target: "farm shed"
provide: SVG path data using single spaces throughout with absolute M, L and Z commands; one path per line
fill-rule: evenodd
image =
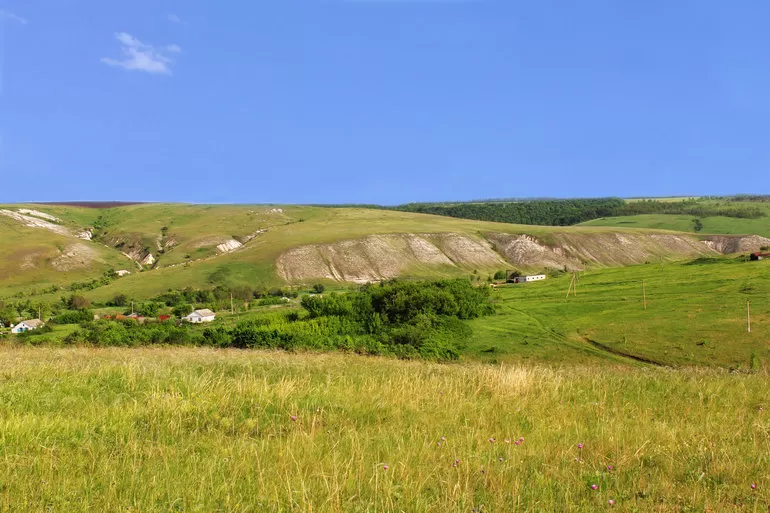
M 750 260 L 755 261 L 766 259 L 770 259 L 770 253 L 765 253 L 755 252 L 750 255 Z
M 547 279 L 545 274 L 541 274 L 539 275 L 523 276 L 515 277 L 514 279 L 514 283 L 525 283 L 535 281 L 539 281 Z

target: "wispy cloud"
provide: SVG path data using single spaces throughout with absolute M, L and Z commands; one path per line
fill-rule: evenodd
M 181 52 L 181 48 L 177 45 L 172 44 L 160 48 L 144 43 L 128 33 L 121 32 L 115 34 L 116 39 L 121 43 L 121 51 L 124 57 L 123 59 L 102 58 L 101 61 L 106 64 L 111 66 L 118 67 L 133 71 L 142 71 L 155 74 L 161 74 L 172 75 L 170 67 L 174 62 L 167 54 L 176 54 Z
M 6 10 L 0 9 L 0 20 L 8 20 L 24 25 L 25 25 L 29 22 L 26 19 L 11 12 Z
M 172 13 L 171 13 L 167 15 L 167 19 L 172 23 L 185 25 L 188 24 L 177 15 Z

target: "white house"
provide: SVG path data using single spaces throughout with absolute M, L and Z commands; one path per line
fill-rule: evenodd
M 33 320 L 29 320 L 23 321 L 19 323 L 12 327 L 11 331 L 16 334 L 35 330 L 44 326 L 44 324 L 41 320 L 35 319 Z
M 192 323 L 196 323 L 213 322 L 215 319 L 215 313 L 208 309 L 202 309 L 200 310 L 195 310 L 190 314 L 182 318 L 182 320 Z
M 123 269 L 121 270 L 119 270 L 115 271 L 115 274 L 119 277 L 123 277 L 127 275 L 130 275 L 131 273 L 130 271 Z

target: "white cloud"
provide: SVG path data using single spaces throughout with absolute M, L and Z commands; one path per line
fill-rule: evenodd
M 173 23 L 178 24 L 186 25 L 186 22 L 184 21 L 178 16 L 176 14 L 170 13 L 167 17 L 168 20 Z
M 29 22 L 26 19 L 13 13 L 12 12 L 0 9 L 0 20 L 8 20 L 24 25 L 25 25 Z
M 116 67 L 121 67 L 128 70 L 144 71 L 150 73 L 172 75 L 170 66 L 174 61 L 165 53 L 177 53 L 181 52 L 181 48 L 177 45 L 172 44 L 159 49 L 151 45 L 142 42 L 133 36 L 124 32 L 114 34 L 116 38 L 121 44 L 121 51 L 124 57 L 123 59 L 102 58 L 101 61 L 108 65 Z

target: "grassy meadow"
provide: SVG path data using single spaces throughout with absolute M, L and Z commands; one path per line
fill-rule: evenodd
M 598 367 L 443 365 L 350 356 L 167 348 L 125 349 L 59 349 L 6 346 L 0 348 L 0 463 L 4 477 L 0 489 L 0 511 L 253 512 L 270 511 L 360 512 L 627 511 L 766 511 L 770 502 L 770 424 L 766 374 L 733 375 L 722 371 L 653 369 L 608 364 Z
M 735 256 L 673 262 L 666 258 L 628 267 L 592 268 L 578 274 L 577 295 L 565 296 L 573 275 L 551 270 L 546 281 L 501 287 L 492 292 L 496 313 L 466 322 L 472 330 L 458 363 L 441 364 L 334 353 L 280 352 L 158 346 L 126 348 L 60 347 L 78 325 L 51 325 L 52 331 L 0 340 L 0 511 L 251 512 L 274 511 L 337 512 L 657 511 L 766 512 L 770 506 L 770 428 L 768 390 L 770 356 L 770 261 L 752 262 Z M 266 227 L 266 207 L 232 206 L 136 205 L 102 211 L 59 206 L 45 208 L 74 229 L 97 222 L 113 233 L 154 245 L 160 236 L 176 240 L 154 268 L 84 293 L 92 300 L 104 302 L 121 293 L 139 302 L 172 288 L 212 288 L 211 274 L 226 269 L 232 283 L 279 285 L 274 259 L 289 247 L 381 233 L 460 233 L 478 236 L 483 230 L 533 234 L 546 241 L 555 230 L 587 234 L 617 230 L 611 226 L 537 227 L 487 223 L 420 214 L 348 208 L 282 207 L 279 220 L 242 250 L 212 259 L 211 242 Z M 67 284 L 127 263 L 118 250 L 92 243 L 98 257 L 91 269 L 58 272 L 45 264 L 62 252 L 68 239 L 17 225 L 0 216 L 0 237 L 25 242 L 0 248 L 0 296 L 53 284 Z M 213 327 L 233 327 L 241 321 L 304 315 L 296 300 L 279 306 L 252 306 L 233 315 L 221 310 Z M 686 216 L 631 216 L 622 230 L 661 228 L 688 231 L 693 219 Z M 703 232 L 769 234 L 763 220 L 730 219 L 743 227 L 713 226 L 705 218 Z M 467 276 L 482 286 L 491 271 L 455 268 L 446 274 Z M 35 296 L 36 300 L 58 302 L 64 291 Z M 751 300 L 752 331 L 746 331 L 746 301 Z M 36 268 L 13 271 L 34 254 Z M 326 283 L 342 292 L 348 285 Z
M 766 216 L 754 219 L 747 219 L 731 217 L 717 216 L 700 218 L 702 227 L 699 233 L 704 234 L 755 234 L 770 238 L 770 221 L 766 215 L 770 215 L 770 203 L 764 202 L 733 202 L 728 205 L 743 207 L 757 208 L 764 212 Z M 638 228 L 668 230 L 695 233 L 694 226 L 694 216 L 665 214 L 647 214 L 641 215 L 611 217 L 596 219 L 582 223 L 577 226 L 599 226 L 614 227 L 619 229 Z M 706 206 L 725 206 L 729 204 L 723 200 L 702 200 L 701 203 Z M 660 199 L 657 201 L 666 201 L 666 199 Z
M 619 268 L 592 270 L 578 273 L 577 295 L 566 296 L 572 274 L 551 277 L 545 281 L 504 287 L 494 293 L 498 304 L 497 314 L 470 322 L 475 335 L 465 353 L 481 360 L 497 362 L 547 361 L 554 362 L 610 360 L 630 361 L 626 355 L 672 366 L 716 366 L 739 369 L 768 369 L 770 360 L 770 261 L 746 262 L 741 256 L 673 263 L 655 263 Z M 747 299 L 751 302 L 751 333 L 747 332 Z

